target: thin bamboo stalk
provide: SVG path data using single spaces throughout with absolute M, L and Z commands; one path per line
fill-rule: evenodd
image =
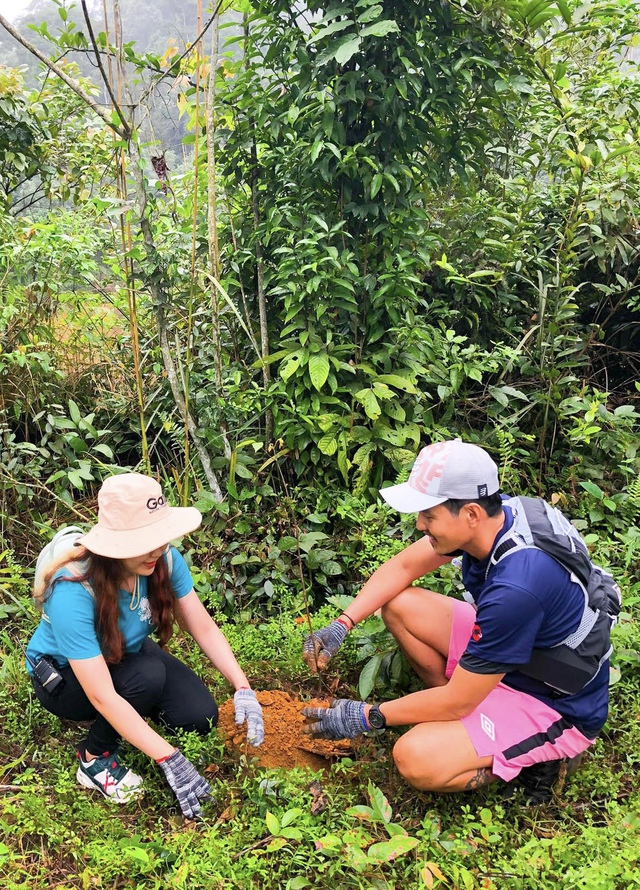
M 218 65 L 219 19 L 216 12 L 211 32 L 211 45 L 210 66 L 207 86 L 205 120 L 207 152 L 207 221 L 209 276 L 211 281 L 210 294 L 213 316 L 214 371 L 217 394 L 220 399 L 223 386 L 222 369 L 219 296 L 215 284 L 220 282 L 221 268 L 217 222 L 217 194 L 215 140 L 215 105 L 216 77 Z M 223 420 L 219 423 L 225 456 L 229 460 L 232 453 L 226 424 Z

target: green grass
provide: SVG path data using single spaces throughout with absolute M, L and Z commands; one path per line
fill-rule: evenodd
M 120 888 L 182 888 L 186 890 L 245 887 L 302 890 L 306 888 L 483 888 L 489 890 L 560 887 L 574 890 L 621 890 L 640 885 L 640 790 L 637 775 L 640 758 L 640 697 L 634 664 L 623 664 L 622 679 L 614 686 L 611 719 L 605 733 L 557 800 L 539 808 L 524 808 L 518 800 L 504 801 L 499 785 L 471 795 L 441 796 L 417 793 L 404 784 L 389 763 L 392 732 L 369 743 L 356 759 L 345 759 L 318 775 L 299 769 L 266 771 L 240 756 L 228 755 L 215 731 L 204 739 L 189 734 L 178 744 L 200 769 L 209 769 L 216 800 L 205 805 L 205 822 L 196 826 L 184 826 L 173 797 L 157 769 L 144 755 L 125 746 L 126 762 L 145 777 L 146 794 L 141 800 L 119 808 L 76 785 L 73 746 L 79 735 L 77 726 L 59 721 L 38 707 L 21 667 L 22 656 L 14 640 L 28 636 L 25 620 L 12 615 L 1 636 L 0 741 L 0 784 L 0 820 L 0 886 L 5 890 Z M 257 686 L 283 686 L 310 697 L 317 692 L 317 679 L 309 676 L 299 656 L 304 627 L 282 614 L 258 624 L 223 624 L 235 651 Z M 352 651 L 338 657 L 326 679 L 348 695 L 357 677 Z M 196 651 L 188 650 L 187 659 L 205 673 L 220 701 L 229 693 L 205 668 Z M 328 807 L 312 816 L 310 782 L 320 780 Z M 381 794 L 387 798 L 394 815 L 380 817 Z M 621 633 L 629 653 L 636 637 L 627 629 Z

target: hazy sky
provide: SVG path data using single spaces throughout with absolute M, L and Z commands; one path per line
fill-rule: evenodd
M 0 0 L 0 11 L 8 20 L 13 21 L 29 4 L 30 0 Z

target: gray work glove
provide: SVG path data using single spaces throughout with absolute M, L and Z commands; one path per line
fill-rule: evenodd
M 346 638 L 348 631 L 346 627 L 341 621 L 333 620 L 331 624 L 316 631 L 305 638 L 303 645 L 303 659 L 311 670 L 324 670 L 330 660 L 337 652 Z
M 257 747 L 263 743 L 264 739 L 264 723 L 262 709 L 253 690 L 248 688 L 241 688 L 235 692 L 234 697 L 235 721 L 236 725 L 241 726 L 246 720 L 247 726 L 247 739 L 252 746 Z
M 164 773 L 166 779 L 176 796 L 183 815 L 189 819 L 197 819 L 201 817 L 200 801 L 211 798 L 211 792 L 209 784 L 197 771 L 193 765 L 177 748 L 172 755 L 160 761 L 156 761 Z
M 346 699 L 338 699 L 333 701 L 329 708 L 303 708 L 302 713 L 305 717 L 313 718 L 315 722 L 302 727 L 304 732 L 315 737 L 336 740 L 355 737 L 370 729 L 364 715 L 365 703 Z

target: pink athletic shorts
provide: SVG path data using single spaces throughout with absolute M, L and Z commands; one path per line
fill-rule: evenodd
M 479 757 L 493 756 L 492 772 L 507 782 L 514 779 L 523 768 L 540 762 L 572 757 L 586 750 L 595 741 L 589 739 L 552 708 L 532 696 L 499 683 L 473 712 L 461 720 Z M 455 600 L 446 675 L 449 679 L 466 648 L 475 622 L 475 609 L 469 603 Z

